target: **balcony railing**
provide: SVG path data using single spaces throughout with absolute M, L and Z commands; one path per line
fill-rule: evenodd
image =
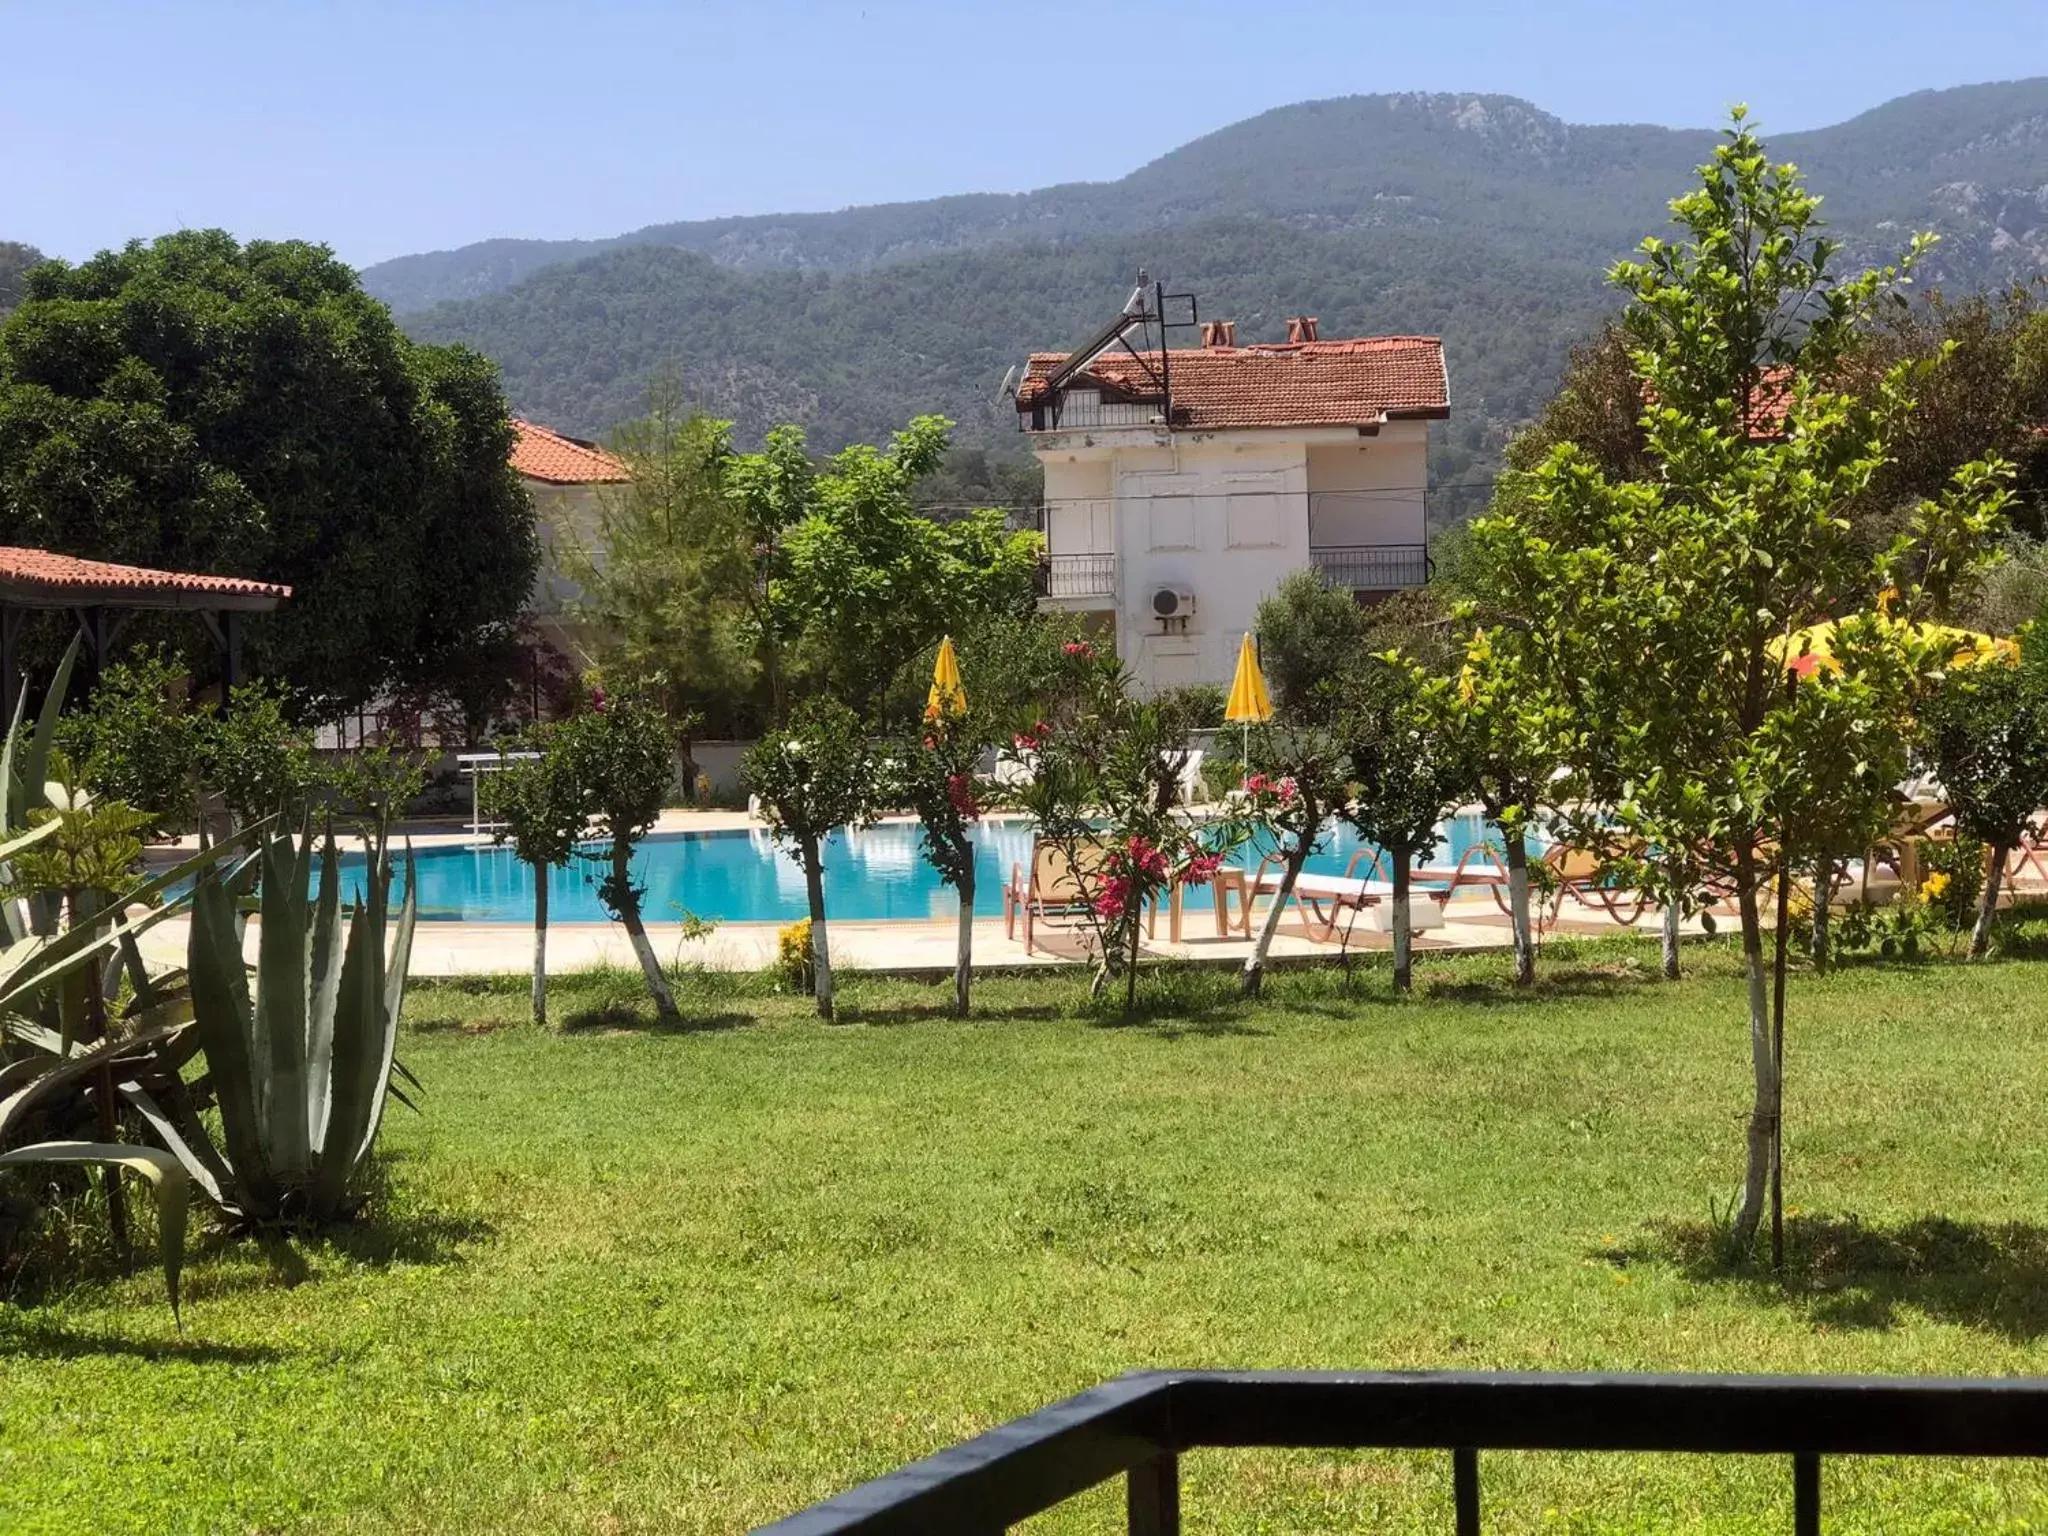
M 1116 590 L 1116 555 L 1104 553 L 1083 554 L 1055 554 L 1048 556 L 1043 571 L 1043 596 L 1053 599 L 1113 598 Z
M 2038 1378 L 1956 1381 L 1923 1378 L 1662 1376 L 1447 1373 L 1141 1372 L 1122 1378 L 978 1436 L 763 1529 L 774 1536 L 909 1536 L 913 1533 L 997 1533 L 1119 1475 L 1126 1479 L 1127 1530 L 1134 1536 L 1176 1536 L 1180 1529 L 1179 1457 L 1200 1447 L 1448 1449 L 1457 1536 L 1480 1536 L 1480 1451 L 1581 1451 L 1784 1455 L 1790 1458 L 1796 1536 L 1819 1536 L 1822 1455 L 2048 1458 L 2048 1382 Z
M 1353 591 L 1389 591 L 1420 586 L 1427 582 L 1430 566 L 1425 544 L 1311 546 L 1311 561 L 1328 585 Z

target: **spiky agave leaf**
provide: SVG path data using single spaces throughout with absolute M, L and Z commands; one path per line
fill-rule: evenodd
M 51 1100 L 59 1090 L 94 1073 L 120 1057 L 148 1049 L 187 1027 L 181 1022 L 144 1030 L 134 1035 L 48 1054 L 41 1058 L 43 1069 L 30 1075 L 27 1082 L 0 1101 L 0 1144 L 4 1144 L 32 1109 Z M 37 1027 L 36 1034 L 43 1037 L 51 1033 Z
M 310 984 L 307 949 L 310 905 L 297 840 L 287 834 L 270 839 L 264 848 L 252 1045 L 261 1120 L 272 1172 L 286 1188 L 303 1185 L 311 1169 L 307 1082 L 307 1031 Z
M 340 915 L 339 855 L 330 821 L 320 854 L 320 888 L 310 937 L 311 995 L 308 1024 L 307 1112 L 310 1147 L 319 1148 L 325 1144 L 331 1105 L 334 1020 L 342 967 L 344 935 Z
M 98 1165 L 117 1170 L 123 1168 L 149 1179 L 156 1189 L 161 1262 L 174 1319 L 181 1326 L 179 1288 L 190 1185 L 184 1168 L 169 1154 L 157 1149 L 124 1144 L 75 1141 L 52 1141 L 23 1147 L 0 1155 L 0 1167 L 41 1163 Z
M 315 1208 L 324 1213 L 338 1210 L 355 1167 L 364 1136 L 383 1097 L 383 1084 L 379 1074 L 384 1062 L 382 960 L 380 937 L 365 902 L 359 898 L 352 907 L 334 1018 L 331 1108 L 326 1133 L 316 1162 Z
M 205 878 L 193 890 L 188 962 L 195 1016 L 221 1118 L 223 1138 L 245 1210 L 268 1211 L 276 1206 L 277 1186 L 268 1157 L 255 1086 L 256 1064 L 252 1048 L 253 1015 L 234 899 L 225 881 Z
M 378 1082 L 389 1086 L 396 1068 L 395 1048 L 416 923 L 417 908 L 416 871 L 409 843 L 406 864 L 406 894 L 400 910 L 390 953 L 384 960 L 383 1009 L 383 1047 Z M 371 1115 L 356 1155 L 358 1161 L 367 1156 L 381 1125 L 383 1103 L 380 1095 L 372 1104 Z M 418 1081 L 409 1071 L 404 1074 L 418 1087 Z M 416 1106 L 401 1096 L 402 1101 L 417 1112 Z
M 228 1217 L 247 1215 L 239 1202 L 234 1175 L 213 1146 L 180 1084 L 174 1095 L 178 1113 L 174 1113 L 136 1081 L 131 1079 L 116 1084 L 116 1092 L 140 1114 L 202 1192 Z

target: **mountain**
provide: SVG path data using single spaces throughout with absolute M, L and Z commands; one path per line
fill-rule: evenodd
M 1000 447 L 1012 420 L 989 403 L 1005 369 L 1029 350 L 1076 342 L 1120 302 L 1138 265 L 1200 295 L 1204 315 L 1238 319 L 1241 339 L 1278 339 L 1288 313 L 1319 314 L 1324 335 L 1430 330 L 1447 338 L 1455 420 L 1440 438 L 1433 474 L 1444 485 L 1484 469 L 1501 437 L 1551 387 L 1567 346 L 1613 306 L 1602 272 L 1665 220 L 1664 206 L 1716 142 L 1711 130 L 1572 125 L 1510 96 L 1398 94 L 1315 101 L 1272 111 L 1194 141 L 1116 181 L 844 210 L 660 225 L 601 242 L 498 241 L 371 266 L 363 278 L 422 338 L 469 341 L 499 360 L 517 407 L 572 431 L 600 432 L 637 408 L 652 373 L 673 368 L 700 400 L 754 432 L 773 419 L 804 419 L 822 446 L 878 435 L 919 409 L 942 409 L 962 422 L 962 436 Z M 1918 227 L 1945 235 L 1922 280 L 1960 289 L 2048 272 L 2048 78 L 1912 94 L 1833 127 L 1771 138 L 1772 153 L 1801 164 L 1853 259 L 1889 259 Z
M 43 254 L 33 246 L 12 241 L 0 240 L 0 316 L 4 316 L 20 301 L 22 294 L 22 279 L 27 269 L 45 260 Z

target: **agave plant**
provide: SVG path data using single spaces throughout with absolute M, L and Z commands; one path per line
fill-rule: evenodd
M 186 1171 L 161 1150 L 118 1142 L 120 1104 L 153 1094 L 176 1102 L 185 1092 L 182 1071 L 198 1051 L 183 974 L 150 975 L 136 942 L 139 933 L 183 908 L 184 898 L 170 894 L 204 869 L 222 867 L 241 853 L 250 836 L 232 838 L 140 883 L 128 883 L 124 868 L 88 868 L 75 857 L 83 849 L 106 854 L 105 828 L 90 828 L 91 802 L 74 788 L 46 783 L 58 710 L 77 647 L 64 657 L 34 728 L 24 731 L 20 706 L 0 753 L 0 932 L 0 1149 L 26 1135 L 33 1141 L 0 1153 L 0 1165 L 87 1164 L 107 1169 L 109 1213 L 119 1242 L 126 1243 L 118 1174 L 123 1168 L 148 1178 L 156 1188 L 161 1255 L 167 1290 L 176 1313 L 188 1191 Z M 44 866 L 67 842 L 66 876 L 93 880 L 98 889 L 62 891 Z
M 392 919 L 389 842 L 381 830 L 370 838 L 363 885 L 343 922 L 340 861 L 331 827 L 320 850 L 318 895 L 311 890 L 315 840 L 311 832 L 268 838 L 260 852 L 259 936 L 253 996 L 243 955 L 244 925 L 231 881 L 213 873 L 201 878 L 193 891 L 188 970 L 196 1026 L 219 1116 L 220 1144 L 215 1146 L 196 1114 L 170 1112 L 145 1095 L 135 1101 L 196 1183 L 228 1214 L 245 1224 L 328 1222 L 348 1213 L 351 1184 L 377 1138 L 387 1093 L 409 1104 L 393 1073 L 411 1078 L 393 1055 L 417 908 L 409 857 L 404 902 Z

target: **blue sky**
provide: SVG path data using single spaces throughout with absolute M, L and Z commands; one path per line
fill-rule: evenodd
M 498 235 L 600 236 L 672 219 L 804 209 L 1115 177 L 1186 140 L 1276 105 L 1325 95 L 1409 89 L 1498 91 L 1523 96 L 1569 120 L 1714 124 L 1733 100 L 1748 100 L 1766 131 L 1825 125 L 1914 89 L 2048 73 L 2048 0 L 1834 0 L 1754 6 L 1459 3 L 1455 0 L 1182 0 L 1151 6 L 1039 0 L 756 0 L 752 3 L 454 3 L 0 0 L 0 234 L 68 257 L 184 225 L 220 225 L 240 235 L 323 239 L 356 264 Z

